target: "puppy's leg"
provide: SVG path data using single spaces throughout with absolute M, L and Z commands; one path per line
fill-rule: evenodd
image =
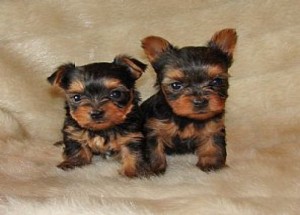
M 219 169 L 225 166 L 226 158 L 226 149 L 225 134 L 223 133 L 215 133 L 217 134 L 212 134 L 201 141 L 196 150 L 196 155 L 197 153 L 198 159 L 197 166 L 203 171 L 208 172 L 210 171 Z
M 121 157 L 122 167 L 119 174 L 129 177 L 145 176 L 147 173 L 147 169 L 145 163 L 143 159 L 143 156 L 141 152 L 141 144 L 139 143 L 134 142 L 124 145 L 121 146 Z
M 73 169 L 73 168 L 82 166 L 88 164 L 90 164 L 92 159 L 92 153 L 89 147 L 85 146 L 74 140 L 69 139 L 69 140 L 64 141 L 65 146 L 63 155 L 64 157 L 64 161 L 57 166 L 58 167 L 64 170 Z
M 159 137 L 155 136 L 149 136 L 151 137 L 147 137 L 147 147 L 150 165 L 151 171 L 155 174 L 162 174 L 165 172 L 167 165 L 165 150 L 165 147 L 162 140 Z

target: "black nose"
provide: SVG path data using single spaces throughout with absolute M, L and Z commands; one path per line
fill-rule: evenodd
M 90 115 L 93 120 L 98 120 L 102 119 L 104 115 L 104 111 L 100 111 L 97 110 L 93 111 L 90 113 Z
M 203 98 L 201 99 L 194 99 L 193 102 L 196 107 L 206 107 L 208 104 L 208 100 Z

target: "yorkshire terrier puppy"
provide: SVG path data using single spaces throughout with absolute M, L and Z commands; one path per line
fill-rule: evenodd
M 195 153 L 198 159 L 197 166 L 202 170 L 206 172 L 224 167 L 226 159 L 226 148 L 224 117 L 225 107 L 225 102 L 228 95 L 228 69 L 232 63 L 233 53 L 237 40 L 237 35 L 235 29 L 225 29 L 215 33 L 206 46 L 177 48 L 163 38 L 155 36 L 151 36 L 147 37 L 142 40 L 142 48 L 157 74 L 156 85 L 158 92 L 141 104 L 141 108 L 145 119 L 144 131 L 149 152 L 149 161 L 152 171 L 157 174 L 165 172 L 167 164 L 166 159 L 166 154 L 172 154 Z
M 135 59 L 124 55 L 125 56 L 117 56 L 112 63 L 103 62 L 90 64 L 82 66 L 76 66 L 71 63 L 60 66 L 48 79 L 51 84 L 57 86 L 63 90 L 66 96 L 66 116 L 63 128 L 64 161 L 57 166 L 64 170 L 82 166 L 91 163 L 94 154 L 98 154 L 105 156 L 119 155 L 122 163 L 121 174 L 129 177 L 142 176 L 145 174 L 145 164 L 143 158 L 142 148 L 144 139 L 142 132 L 142 118 L 139 106 L 140 97 L 135 88 L 135 82 L 142 74 L 146 68 L 146 65 Z

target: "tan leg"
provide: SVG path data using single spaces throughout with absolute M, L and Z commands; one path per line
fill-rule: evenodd
M 138 172 L 138 160 L 140 159 L 138 154 L 135 153 L 130 151 L 128 147 L 124 146 L 122 146 L 121 151 L 121 157 L 122 167 L 120 171 L 119 170 L 120 174 L 129 177 L 136 177 L 139 175 Z
M 226 159 L 225 138 L 224 136 L 220 135 L 219 136 L 215 136 L 209 137 L 200 144 L 196 150 L 196 153 L 198 157 L 198 160 L 197 165 L 201 170 L 206 172 L 219 169 L 225 166 Z
M 151 170 L 156 174 L 161 174 L 165 172 L 166 170 L 167 165 L 166 156 L 164 149 L 164 145 L 163 145 L 162 141 L 157 141 L 157 143 L 156 144 L 152 144 L 150 150 L 150 162 Z

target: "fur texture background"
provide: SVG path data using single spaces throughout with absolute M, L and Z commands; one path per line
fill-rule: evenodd
M 298 0 L 264 1 L 195 0 L 149 1 L 131 0 L 91 1 L 63 1 L 55 0 L 33 1 L 4 1 L 0 2 L 0 208 L 0 214 L 183 214 L 299 214 L 300 208 L 300 73 L 299 69 L 300 49 L 300 24 L 299 14 L 300 6 Z M 228 168 L 216 173 L 206 174 L 195 167 L 196 157 L 191 155 L 168 157 L 169 167 L 164 176 L 147 179 L 129 179 L 119 176 L 116 170 L 120 167 L 117 162 L 95 158 L 92 165 L 66 172 L 55 167 L 61 160 L 61 148 L 54 147 L 53 143 L 61 138 L 60 130 L 64 119 L 63 100 L 45 80 L 59 64 L 73 62 L 78 65 L 99 61 L 112 61 L 113 57 L 120 53 L 128 53 L 148 64 L 140 46 L 140 40 L 146 35 L 160 35 L 179 47 L 190 45 L 204 45 L 216 31 L 226 27 L 236 28 L 239 36 L 237 48 L 234 57 L 235 61 L 231 69 L 230 87 L 226 119 L 228 147 Z M 150 66 L 138 84 L 144 99 L 153 93 L 154 73 Z

